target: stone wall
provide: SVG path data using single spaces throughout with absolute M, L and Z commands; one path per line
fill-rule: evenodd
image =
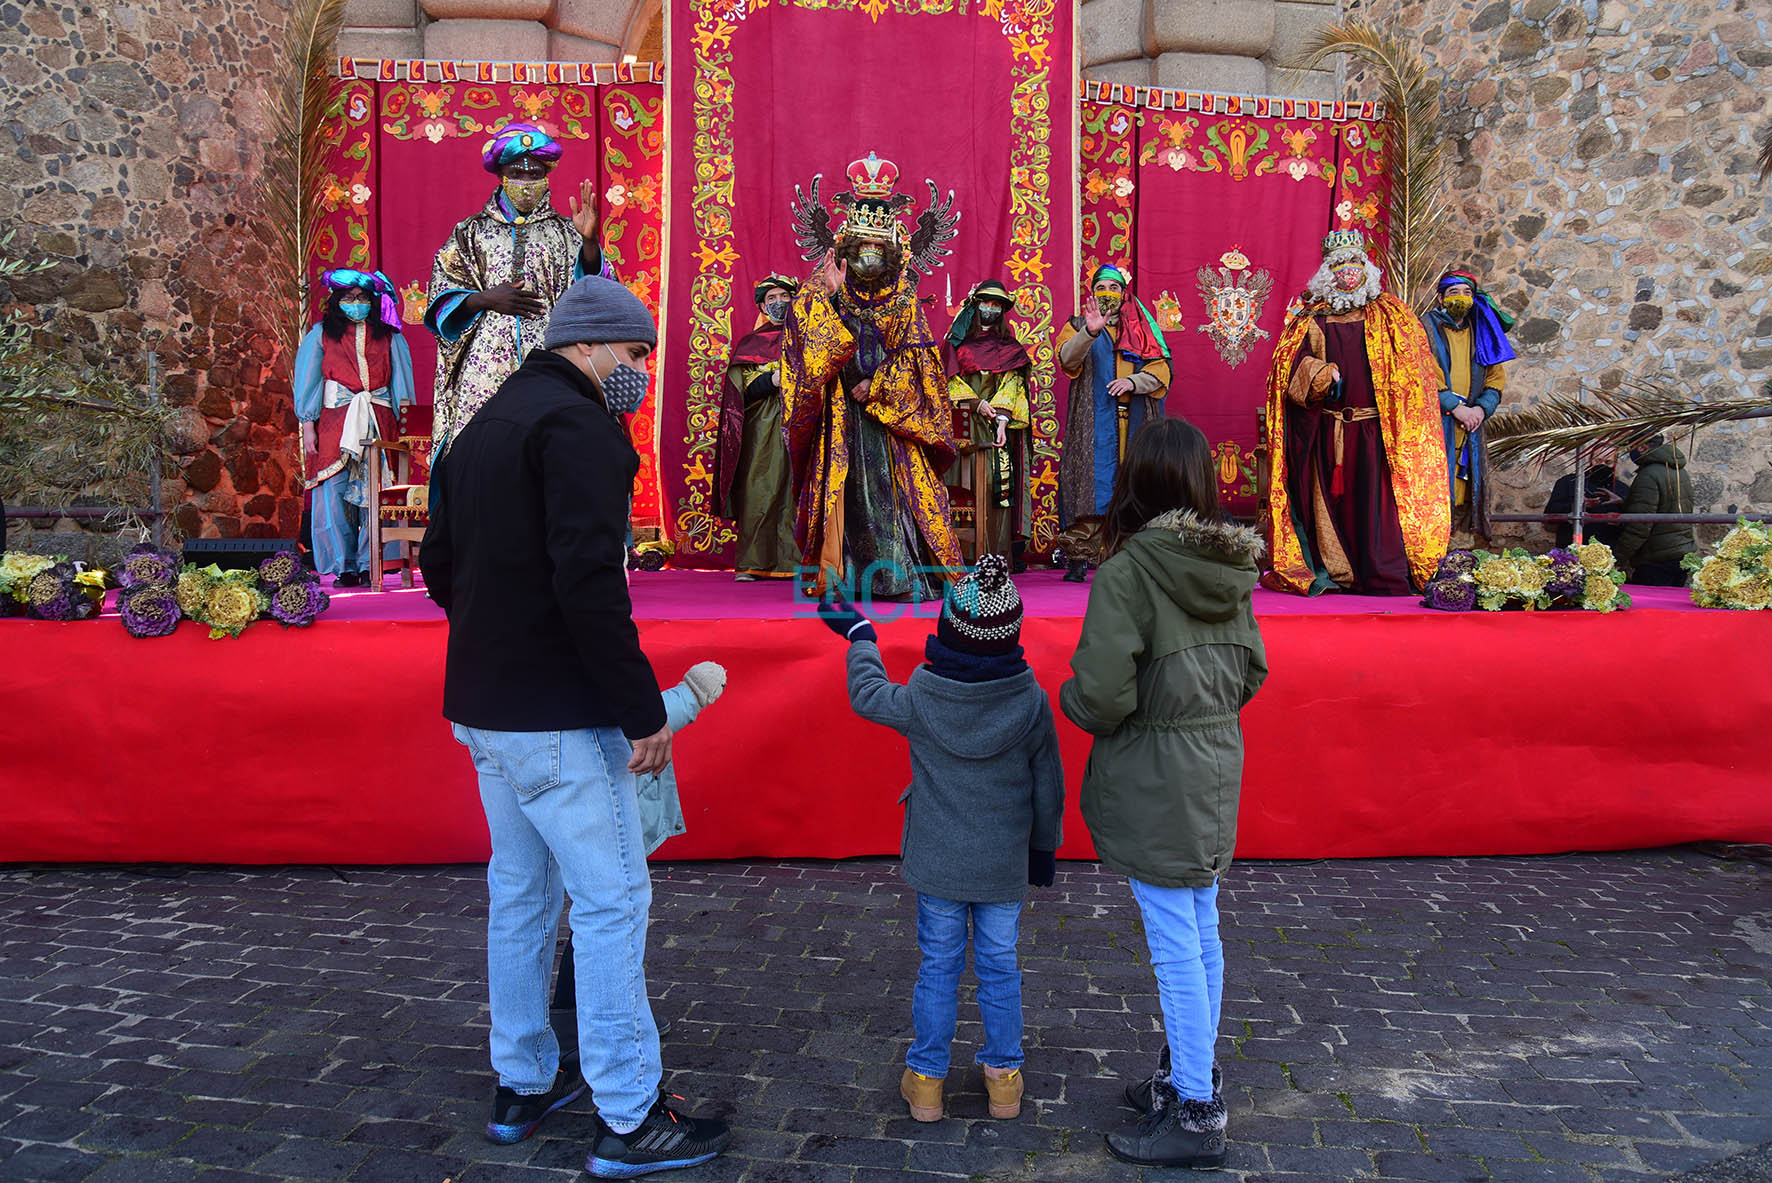
M 1550 0 L 1366 0 L 1349 4 L 1350 14 L 1394 21 L 1413 36 L 1444 81 L 1446 132 L 1454 160 L 1457 224 L 1449 261 L 1474 267 L 1506 307 L 1522 315 L 1504 408 L 1526 405 L 1551 392 L 1574 394 L 1586 383 L 1612 387 L 1628 376 L 1673 381 L 1708 398 L 1734 398 L 1756 393 L 1772 373 L 1772 190 L 1755 178 L 1756 137 L 1769 125 L 1766 88 L 1772 80 L 1772 10 L 1761 0 L 1612 0 L 1564 3 Z M 1692 462 L 1699 511 L 1772 510 L 1772 424 L 1712 427 L 1700 435 Z M 1498 511 L 1538 512 L 1557 472 L 1514 469 L 1497 474 Z M 1351 90 L 1365 85 L 1358 71 L 1349 72 Z
M 1086 76 L 1110 81 L 1240 94 L 1279 94 L 1302 97 L 1334 98 L 1342 95 L 1336 69 L 1300 73 L 1290 69 L 1315 31 L 1338 16 L 1338 0 L 1085 0 L 1081 8 L 1083 71 Z
M 344 29 L 339 42 L 339 53 L 352 56 L 457 60 L 490 60 L 608 62 L 630 53 L 641 60 L 663 60 L 661 0 L 347 0 Z
M 9 250 L 51 258 L 53 269 L 0 287 L 0 304 L 34 324 L 45 348 L 74 350 L 140 375 L 149 349 L 161 355 L 165 400 L 181 408 L 174 436 L 183 461 L 183 478 L 167 481 L 164 496 L 186 534 L 293 537 L 300 521 L 300 485 L 288 388 L 269 377 L 275 349 L 250 286 L 267 257 L 247 227 L 262 215 L 250 183 L 263 157 L 265 96 L 287 9 L 257 0 L 34 0 L 0 6 L 0 122 L 9 150 L 0 153 L 0 223 L 18 231 Z

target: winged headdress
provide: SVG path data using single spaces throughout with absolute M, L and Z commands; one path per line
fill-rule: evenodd
M 872 152 L 847 166 L 850 189 L 833 195 L 830 204 L 844 212 L 844 220 L 832 231 L 832 214 L 819 198 L 822 173 L 812 177 L 809 195 L 797 184 L 791 206 L 796 226 L 796 241 L 807 261 L 818 260 L 844 240 L 855 239 L 889 242 L 905 247 L 907 264 L 928 276 L 951 251 L 947 245 L 956 235 L 961 213 L 954 209 L 955 196 L 950 189 L 944 199 L 933 180 L 925 180 L 930 194 L 929 206 L 916 218 L 914 230 L 906 226 L 901 215 L 915 203 L 909 195 L 897 193 L 899 167 Z

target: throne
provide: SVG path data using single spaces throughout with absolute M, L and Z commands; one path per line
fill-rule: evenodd
M 991 486 L 989 467 L 991 448 L 972 444 L 972 410 L 953 408 L 952 432 L 959 458 L 956 464 L 957 483 L 947 488 L 955 533 L 961 543 L 971 542 L 971 557 L 974 564 L 989 551 L 991 532 L 991 514 L 999 509 L 991 505 L 988 491 Z
M 369 446 L 367 504 L 374 508 L 369 517 L 370 545 L 369 588 L 378 591 L 382 589 L 387 561 L 399 564 L 401 587 L 413 587 L 417 550 L 428 523 L 429 462 L 433 427 L 433 406 L 414 404 L 403 409 L 398 439 L 373 441 Z M 390 561 L 384 557 L 385 543 L 398 543 L 398 557 Z M 383 484 L 384 463 L 394 472 L 395 483 Z

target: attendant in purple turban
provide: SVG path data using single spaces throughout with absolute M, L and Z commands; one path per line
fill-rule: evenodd
M 1469 272 L 1448 270 L 1438 281 L 1439 300 L 1423 319 L 1429 343 L 1439 368 L 1439 397 L 1448 463 L 1455 546 L 1487 546 L 1489 530 L 1487 447 L 1481 426 L 1495 411 L 1506 388 L 1505 363 L 1517 356 L 1505 336 L 1515 319 L 1500 309 Z
M 572 282 L 588 274 L 615 278 L 603 257 L 596 236 L 596 193 L 592 181 L 582 181 L 566 218 L 551 205 L 548 177 L 563 153 L 560 143 L 537 126 L 514 122 L 497 131 L 484 147 L 482 165 L 499 179 L 483 210 L 460 223 L 435 257 L 425 323 L 438 337 L 434 453 L 440 457 L 474 413 L 542 342 L 549 310 Z

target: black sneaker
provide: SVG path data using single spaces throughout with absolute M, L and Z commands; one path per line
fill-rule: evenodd
M 1182 1100 L 1168 1081 L 1157 1081 L 1150 1092 L 1154 1108 L 1129 1128 L 1105 1135 L 1109 1152 L 1122 1161 L 1139 1165 L 1196 1169 L 1215 1169 L 1226 1164 L 1226 1109 L 1223 1101 Z
M 529 1137 L 547 1115 L 577 1099 L 588 1087 L 578 1074 L 576 1057 L 569 1072 L 563 1067 L 557 1074 L 553 1088 L 546 1093 L 527 1095 L 518 1093 L 502 1085 L 496 1090 L 491 1119 L 485 1127 L 485 1137 L 494 1144 L 507 1145 L 517 1143 Z
M 641 1125 L 629 1133 L 619 1134 L 599 1120 L 599 1135 L 585 1166 L 594 1178 L 631 1178 L 655 1172 L 693 1166 L 710 1161 L 728 1145 L 731 1136 L 728 1125 L 723 1120 L 690 1118 L 673 1110 L 666 1101 L 683 1099 L 661 1093 Z
M 1152 1107 L 1152 1092 L 1157 1082 L 1171 1079 L 1171 1061 L 1169 1047 L 1165 1045 L 1160 1055 L 1158 1067 L 1151 1076 L 1135 1082 L 1126 1087 L 1124 1094 L 1127 1105 L 1142 1114 L 1150 1111 Z M 1222 1101 L 1222 1075 L 1218 1065 L 1215 1061 L 1211 1070 L 1212 1100 Z

